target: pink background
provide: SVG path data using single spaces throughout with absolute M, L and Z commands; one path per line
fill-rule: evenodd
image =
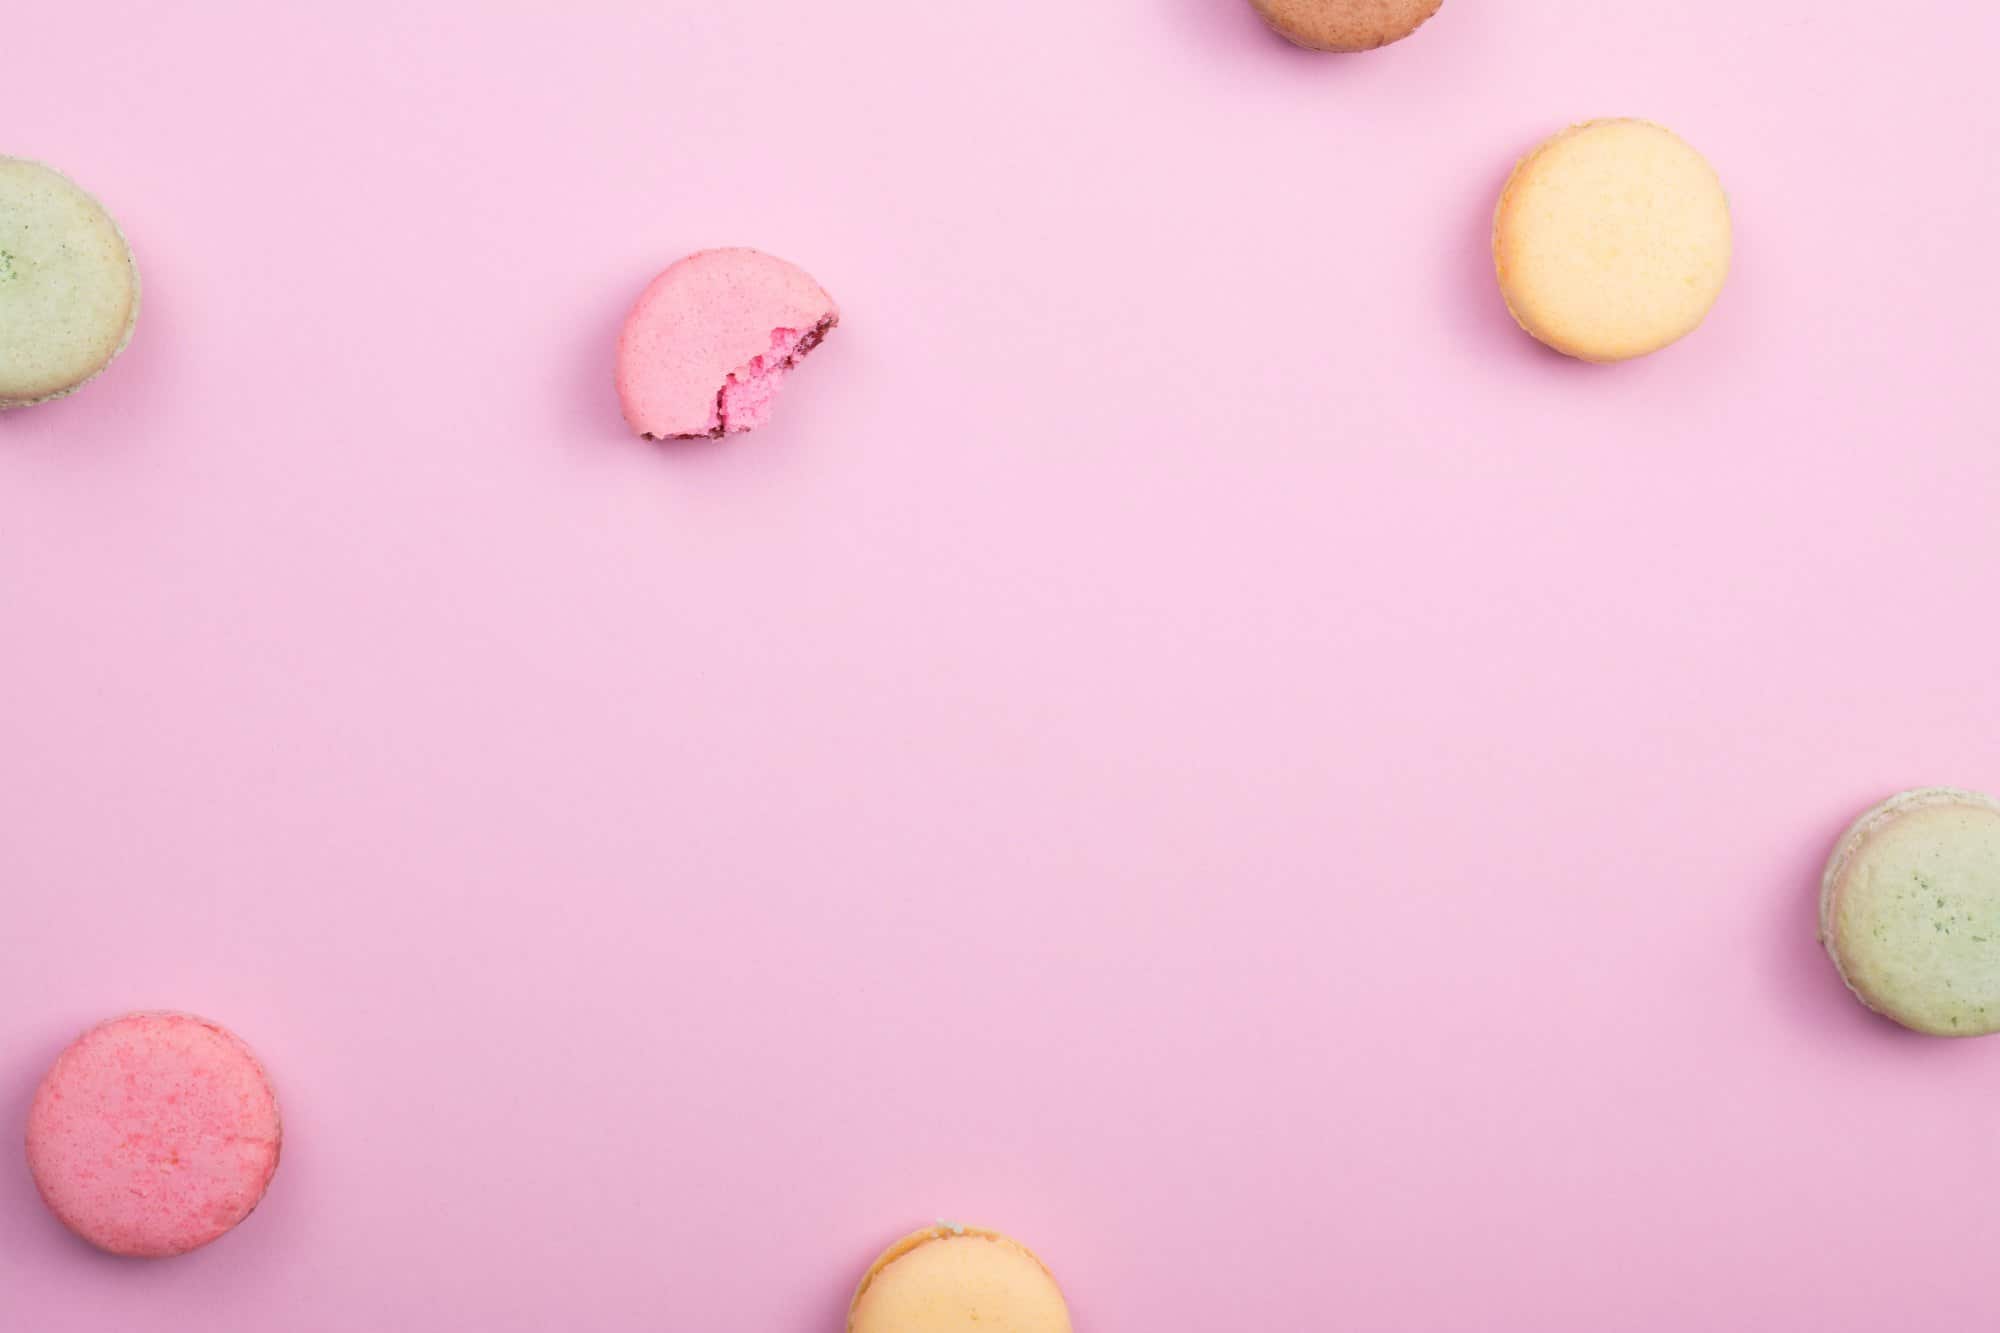
M 1946 1329 L 1997 1321 L 2000 1045 L 1906 1037 L 1850 1002 L 1813 943 L 1817 869 L 1836 831 L 1867 802 L 1912 783 L 2000 786 L 1992 308 L 2000 289 L 1991 7 L 1805 0 L 1454 0 L 1416 40 L 1369 58 L 1314 58 L 1270 39 L 1239 0 L 548 3 L 43 4 L 9 14 L 0 149 L 60 163 L 126 224 L 148 284 L 132 351 L 85 395 L 0 422 L 0 1125 L 19 1125 L 40 1071 L 83 1025 L 130 1007 L 181 1006 L 231 1023 L 269 1059 L 290 1129 L 275 1192 L 242 1231 L 191 1258 L 154 1266 L 101 1259 L 56 1228 L 19 1166 L 0 1171 L 0 1324 L 25 1330 L 837 1333 L 850 1284 L 883 1241 L 940 1215 L 1012 1228 L 1058 1268 L 1081 1331 Z M 1712 157 L 1737 208 L 1737 272 L 1708 327 L 1671 352 L 1614 370 L 1562 362 L 1512 330 L 1488 271 L 1487 218 L 1510 161 L 1548 131 L 1605 113 L 1659 118 Z M 843 303 L 847 323 L 793 382 L 769 431 L 719 445 L 656 447 L 626 436 L 610 388 L 610 344 L 629 299 L 669 259 L 714 244 L 755 244 L 806 265 Z

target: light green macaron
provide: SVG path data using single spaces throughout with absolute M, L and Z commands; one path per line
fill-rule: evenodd
M 53 169 L 25 159 L 0 156 L 0 410 L 34 405 L 72 392 L 102 371 L 129 342 L 140 308 L 140 281 L 132 254 L 115 221 L 95 199 Z
M 2000 1031 L 2000 802 L 1976 792 L 1940 787 L 1903 791 L 1862 814 L 1837 843 L 1822 878 L 1820 936 L 1843 980 L 1864 1005 L 1917 1032 L 1942 1036 L 1978 1036 Z

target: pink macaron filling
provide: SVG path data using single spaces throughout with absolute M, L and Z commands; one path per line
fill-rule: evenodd
M 771 349 L 730 374 L 718 394 L 710 430 L 712 434 L 737 433 L 755 429 L 769 422 L 777 394 L 798 360 L 817 344 L 821 331 L 781 328 L 771 331 Z

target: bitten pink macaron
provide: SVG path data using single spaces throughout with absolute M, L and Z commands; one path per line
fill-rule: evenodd
M 615 379 L 626 421 L 636 432 L 653 439 L 719 438 L 767 424 L 780 382 L 840 321 L 836 304 L 811 276 L 793 264 L 748 248 L 699 251 L 671 265 L 649 284 L 627 318 L 618 344 Z
M 87 1032 L 61 1054 L 41 1084 L 31 1107 L 27 1135 L 27 1162 L 42 1197 L 54 1214 L 79 1237 L 112 1254 L 140 1257 L 176 1256 L 213 1241 L 240 1223 L 261 1202 L 279 1162 L 282 1129 L 276 1098 L 262 1067 L 243 1041 L 213 1022 L 177 1013 L 141 1013 L 112 1020 Z

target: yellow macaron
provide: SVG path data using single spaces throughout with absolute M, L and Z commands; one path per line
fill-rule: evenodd
M 907 1236 L 890 1246 L 871 1266 L 859 1284 L 850 1307 L 847 1333 L 1070 1333 L 1071 1321 L 1062 1293 L 1048 1268 L 1025 1246 L 997 1232 L 942 1223 Z
M 1557 351 L 1590 362 L 1616 362 L 1652 353 L 1689 334 L 1702 322 L 1722 290 L 1732 259 L 1732 225 L 1727 198 L 1715 171 L 1699 153 L 1668 130 L 1643 120 L 1611 119 L 1584 123 L 1553 136 L 1519 162 L 1503 190 L 1494 215 L 1493 254 L 1500 287 L 1509 310 L 1524 330 Z

